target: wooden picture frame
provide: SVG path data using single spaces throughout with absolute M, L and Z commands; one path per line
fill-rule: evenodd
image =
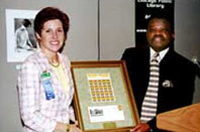
M 137 111 L 135 102 L 131 86 L 124 61 L 79 61 L 77 62 L 72 62 L 71 66 L 72 76 L 74 83 L 75 89 L 74 104 L 76 117 L 78 121 L 80 127 L 82 131 L 87 132 L 119 132 L 128 131 L 136 125 L 139 121 L 138 111 Z

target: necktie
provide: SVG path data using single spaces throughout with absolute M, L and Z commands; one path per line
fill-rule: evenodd
M 153 58 L 150 62 L 150 74 L 149 83 L 144 100 L 142 105 L 141 116 L 141 122 L 147 122 L 149 121 L 156 116 L 157 106 L 158 87 L 159 83 L 159 66 L 157 58 L 158 57 L 158 53 L 156 53 L 153 57 Z

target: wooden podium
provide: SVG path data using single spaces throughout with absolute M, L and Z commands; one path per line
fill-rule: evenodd
M 164 130 L 179 132 L 200 132 L 200 103 L 199 103 L 184 107 L 170 111 L 158 114 L 156 118 L 157 118 L 157 127 Z

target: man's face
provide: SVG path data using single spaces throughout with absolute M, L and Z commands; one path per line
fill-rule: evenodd
M 171 41 L 172 37 L 170 24 L 165 19 L 161 19 L 156 18 L 152 19 L 149 23 L 147 33 L 146 35 L 147 39 L 147 40 L 149 44 L 154 50 L 158 52 L 163 50 L 164 49 L 168 47 Z

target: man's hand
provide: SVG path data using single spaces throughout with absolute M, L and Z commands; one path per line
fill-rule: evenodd
M 150 128 L 150 126 L 146 123 L 141 123 L 137 125 L 132 129 L 131 128 L 130 132 L 149 132 Z

